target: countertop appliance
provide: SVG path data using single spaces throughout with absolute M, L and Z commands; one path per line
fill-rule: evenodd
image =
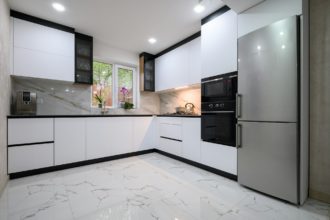
M 18 91 L 16 94 L 16 101 L 15 110 L 15 114 L 20 115 L 35 115 L 36 113 L 37 108 L 36 97 L 36 93 L 27 91 Z
M 190 114 L 194 114 L 195 105 L 192 103 L 186 103 L 185 106 L 186 112 Z
M 299 131 L 298 97 L 299 91 L 299 53 L 298 40 L 300 36 L 298 17 L 294 16 L 277 22 L 241 37 L 238 41 L 238 52 L 239 56 L 238 69 L 237 122 L 238 171 L 238 182 L 253 189 L 296 204 L 299 203 Z
M 235 115 L 236 103 L 235 97 L 237 90 L 237 72 L 233 72 L 231 73 L 225 74 L 207 78 L 202 79 L 202 110 L 201 117 L 201 137 L 203 141 L 235 147 L 236 135 L 235 129 L 237 120 Z

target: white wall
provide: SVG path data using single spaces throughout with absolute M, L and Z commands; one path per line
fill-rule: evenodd
M 138 74 L 137 81 L 139 83 L 139 59 L 139 54 L 121 49 L 112 47 L 94 38 L 93 50 L 93 54 L 94 60 L 102 61 L 105 62 L 118 64 L 125 65 L 136 68 L 136 73 Z M 146 92 L 139 92 L 139 84 L 137 83 L 138 88 L 137 103 L 137 109 L 128 112 L 132 114 L 136 113 L 159 114 L 160 110 L 160 102 L 158 94 L 154 93 Z M 113 109 L 109 112 L 114 113 L 123 114 L 127 113 L 127 111 L 120 109 Z
M 267 0 L 254 7 L 249 9 L 238 15 L 238 38 L 252 31 L 256 30 L 260 28 L 268 25 L 272 23 L 290 16 L 297 15 L 302 15 L 302 0 Z
M 96 39 L 94 39 L 93 48 L 94 46 L 93 53 L 94 59 L 105 62 L 115 63 L 120 64 L 136 67 L 139 65 L 139 54 L 137 53 L 132 52 L 113 47 L 110 46 Z
M 2 190 L 6 183 L 8 178 L 7 175 L 7 116 L 10 111 L 10 79 L 9 75 L 10 67 L 10 47 L 9 49 L 10 41 L 10 31 L 9 12 L 9 8 L 6 0 L 0 0 L 0 196 L 2 191 Z

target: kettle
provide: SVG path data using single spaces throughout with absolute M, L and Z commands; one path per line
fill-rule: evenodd
M 186 109 L 186 113 L 193 114 L 194 113 L 194 109 L 195 107 L 193 103 L 186 103 L 185 108 Z

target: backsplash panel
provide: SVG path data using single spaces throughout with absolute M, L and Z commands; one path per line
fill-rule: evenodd
M 13 83 L 12 96 L 16 97 L 16 91 L 21 91 L 23 90 L 37 93 L 37 115 L 53 115 L 96 114 L 100 113 L 100 109 L 94 108 L 91 107 L 91 89 L 90 85 L 76 84 L 58 81 L 41 79 L 14 77 L 12 79 Z M 154 93 L 141 92 L 140 97 L 140 108 L 131 110 L 117 109 L 109 109 L 109 114 L 159 114 L 160 103 L 159 96 Z
M 159 94 L 160 98 L 160 113 L 162 114 L 171 113 L 175 112 L 175 108 L 178 107 L 184 107 L 186 103 L 193 103 L 195 106 L 195 113 L 200 114 L 201 112 L 201 89 L 199 88 L 192 88 L 188 89 L 182 90 L 168 92 Z

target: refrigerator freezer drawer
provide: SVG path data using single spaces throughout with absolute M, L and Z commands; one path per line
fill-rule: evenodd
M 298 158 L 297 135 L 297 123 L 270 123 L 248 122 L 241 122 L 237 122 L 240 126 L 240 133 L 241 145 L 238 149 L 238 182 L 241 184 L 256 190 L 276 197 L 293 203 L 298 203 Z

